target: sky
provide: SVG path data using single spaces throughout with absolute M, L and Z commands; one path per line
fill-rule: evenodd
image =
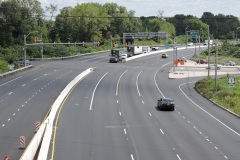
M 157 16 L 159 11 L 163 11 L 163 17 L 172 17 L 177 14 L 192 15 L 200 18 L 204 12 L 210 12 L 215 15 L 219 14 L 228 15 L 232 15 L 240 18 L 240 0 L 214 0 L 216 1 L 208 0 L 38 0 L 41 4 L 43 8 L 50 5 L 50 4 L 57 5 L 58 10 L 69 6 L 74 7 L 78 4 L 92 2 L 101 4 L 110 3 L 116 3 L 120 6 L 126 7 L 128 12 L 131 10 L 135 11 L 135 17 L 146 16 L 144 17 L 153 16 Z

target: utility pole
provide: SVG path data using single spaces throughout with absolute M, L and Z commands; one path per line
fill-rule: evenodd
M 26 39 L 30 34 L 34 33 L 38 33 L 38 31 L 35 31 L 31 32 L 26 35 L 24 33 L 24 67 L 26 67 L 26 48 L 27 44 L 26 43 Z
M 209 65 L 210 61 L 210 42 L 209 29 L 209 24 L 208 27 L 208 79 L 210 76 L 210 63 Z
M 187 30 L 189 26 L 188 25 L 185 29 L 186 39 L 186 48 L 187 50 L 188 42 L 188 35 Z
M 218 40 L 216 40 L 216 48 L 215 61 L 215 91 L 217 91 L 217 65 L 218 61 L 217 63 L 218 53 L 218 47 L 217 43 L 218 45 Z

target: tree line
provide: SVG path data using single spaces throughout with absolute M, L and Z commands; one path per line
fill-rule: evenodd
M 160 31 L 167 32 L 169 37 L 174 37 L 186 34 L 186 29 L 191 30 L 199 30 L 203 41 L 206 38 L 208 25 L 209 27 L 211 36 L 214 38 L 233 38 L 233 33 L 240 24 L 239 19 L 231 15 L 221 15 L 223 14 L 214 15 L 209 12 L 204 12 L 201 18 L 198 18 L 191 15 L 186 15 L 178 14 L 173 17 L 167 18 L 163 17 L 163 12 L 159 12 L 160 14 L 155 16 L 145 17 L 144 16 L 138 17 L 135 16 L 135 11 L 129 10 L 124 6 L 120 6 L 116 3 L 107 3 L 103 4 L 95 3 L 82 3 L 72 7 L 65 7 L 59 10 L 59 14 L 56 14 L 58 10 L 57 6 L 52 4 L 44 8 L 41 7 L 41 3 L 37 0 L 6 0 L 0 3 L 0 58 L 7 60 L 17 57 L 23 56 L 23 37 L 34 31 L 38 31 L 38 33 L 33 33 L 27 37 L 27 43 L 34 43 L 36 39 L 46 43 L 63 42 L 61 43 L 74 42 L 100 42 L 100 45 L 109 45 L 111 36 L 113 38 L 122 37 L 123 33 L 146 32 L 158 32 Z M 58 56 L 57 54 L 66 55 L 65 46 L 57 47 L 52 50 L 49 46 L 44 48 L 44 55 L 53 56 Z M 28 55 L 35 57 L 40 57 L 39 48 L 29 47 L 27 48 Z M 84 49 L 90 49 L 85 46 Z M 74 53 L 76 50 L 72 50 Z

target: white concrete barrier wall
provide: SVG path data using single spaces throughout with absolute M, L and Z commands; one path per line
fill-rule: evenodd
M 33 138 L 28 146 L 25 150 L 23 154 L 20 159 L 21 160 L 31 160 L 33 159 L 40 144 L 42 140 L 46 125 L 47 124 L 42 123 L 39 129 Z
M 50 145 L 52 134 L 54 122 L 55 117 L 59 108 L 63 101 L 74 86 L 82 79 L 89 74 L 95 69 L 93 68 L 89 68 L 80 74 L 71 81 L 60 94 L 53 104 L 52 108 L 49 115 L 44 122 L 43 122 L 35 136 L 33 138 L 21 157 L 20 160 L 31 160 L 33 159 L 40 144 L 42 142 L 38 157 L 38 160 L 46 160 L 47 158 L 48 152 Z
M 38 160 L 46 160 L 48 155 L 48 152 L 50 145 L 52 134 L 54 122 L 55 117 L 60 106 L 68 94 L 75 85 L 82 79 L 87 75 L 93 71 L 93 68 L 90 68 L 86 70 L 79 75 L 70 82 L 61 93 L 56 100 L 53 105 L 50 113 L 47 119 L 46 119 L 44 123 L 46 123 L 46 130 L 44 134 L 42 143 L 38 157 Z

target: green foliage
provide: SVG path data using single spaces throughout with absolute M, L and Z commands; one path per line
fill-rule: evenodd
M 1 60 L 0 61 L 0 74 L 8 71 L 8 65 L 7 61 Z
M 215 88 L 214 82 L 215 84 L 215 79 L 210 78 L 206 78 L 199 81 L 195 83 L 195 88 L 205 96 L 210 99 L 211 99 L 220 105 L 240 115 L 240 102 L 239 98 L 240 94 L 240 77 L 238 76 L 235 77 L 235 84 L 234 88 L 230 88 L 228 85 L 228 77 L 226 76 L 227 77 L 222 77 L 217 79 L 217 88 Z

